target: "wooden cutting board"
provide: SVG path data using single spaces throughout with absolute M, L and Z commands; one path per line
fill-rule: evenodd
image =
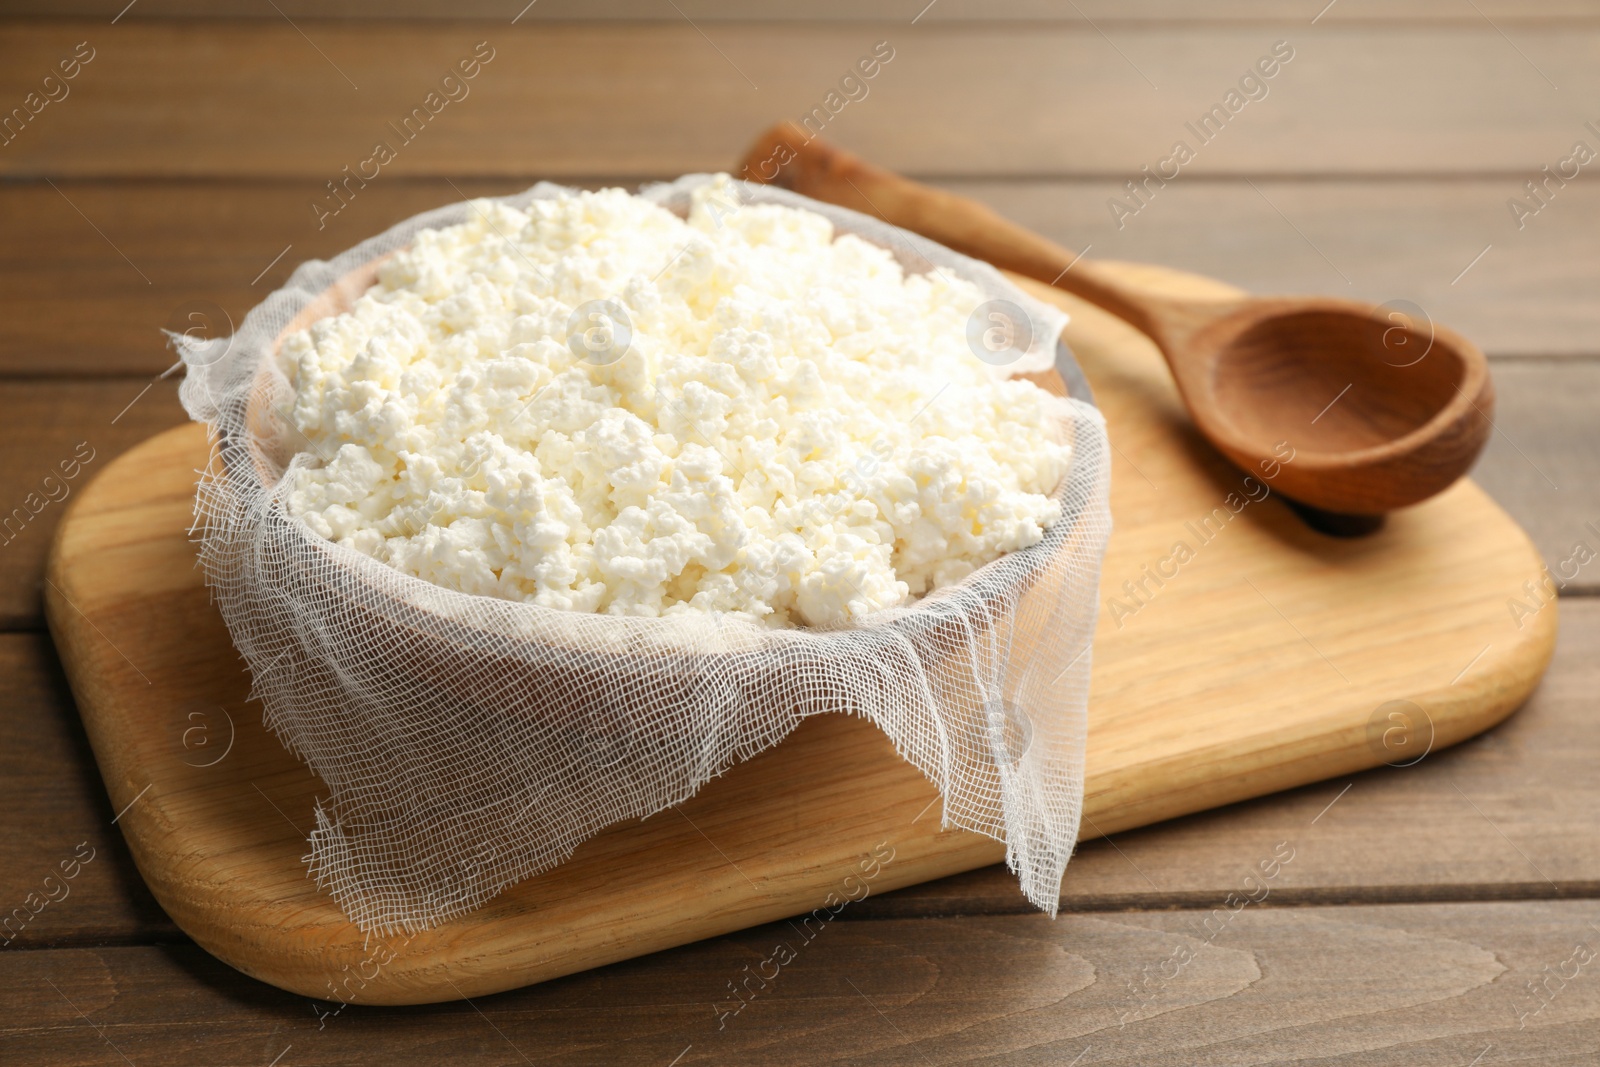
M 202 429 L 190 425 L 159 435 L 118 459 L 77 496 L 55 539 L 46 589 L 49 620 L 112 802 L 136 863 L 162 906 L 201 946 L 245 973 L 306 996 L 352 1003 L 424 1003 L 496 992 L 841 902 L 1000 861 L 1003 846 L 971 832 L 941 832 L 936 792 L 869 723 L 842 715 L 812 717 L 782 744 L 735 768 L 680 808 L 614 828 L 582 846 L 567 864 L 510 889 L 481 910 L 422 935 L 364 938 L 307 876 L 302 860 L 321 783 L 263 729 L 243 665 L 208 598 L 188 535 L 196 473 L 207 457 Z M 1537 608 L 1525 584 L 1541 580 L 1541 559 L 1522 531 L 1474 485 L 1464 482 L 1359 540 L 1336 540 L 1311 531 L 1274 495 L 1223 521 L 1214 517 L 1243 479 L 1192 431 L 1157 351 L 1132 329 L 1073 299 L 1025 281 L 1019 282 L 1074 314 L 1068 335 L 1108 420 L 1114 456 L 1114 532 L 1104 567 L 1090 709 L 1084 837 L 1098 836 L 1387 762 L 1398 763 L 1484 730 L 1518 706 L 1536 684 L 1552 653 L 1558 617 L 1553 603 L 1517 620 L 1510 601 Z M 1179 296 L 1233 292 L 1207 279 L 1128 264 L 1120 268 Z M 1172 573 L 1177 541 L 1194 553 L 1157 587 L 1144 568 Z M 1136 600 L 1123 582 L 1144 585 Z

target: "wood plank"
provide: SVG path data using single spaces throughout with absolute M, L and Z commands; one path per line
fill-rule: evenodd
M 117 455 L 162 429 L 188 420 L 177 401 L 177 378 L 151 383 L 144 379 L 110 379 L 94 381 L 0 380 L 0 409 L 8 413 L 0 422 L 0 574 L 0 629 L 41 628 L 43 619 L 40 592 L 46 552 L 58 522 L 72 496 Z
M 1216 277 L 1256 293 L 1318 293 L 1371 301 L 1411 301 L 1422 313 L 1465 334 L 1492 356 L 1592 354 L 1600 350 L 1600 257 L 1594 254 L 1592 234 L 1600 231 L 1600 186 L 1575 182 L 1553 194 L 1549 204 L 1518 226 L 1506 202 L 1521 192 L 1522 176 L 1410 180 L 1287 180 L 1228 178 L 1191 180 L 1186 174 L 1151 193 L 1138 213 L 1115 218 L 1108 204 L 1114 197 L 1133 205 L 1120 179 L 1099 181 L 940 182 L 952 191 L 986 202 L 1008 217 L 1074 250 L 1089 248 L 1091 257 L 1154 263 Z
M 808 943 L 783 922 L 467 1004 L 400 1009 L 334 1007 L 263 987 L 188 946 L 58 950 L 0 955 L 0 983 L 9 1005 L 0 1026 L 9 1065 L 96 1065 L 114 1062 L 196 1064 L 476 1062 L 649 1065 L 754 1062 L 776 1065 L 1009 1063 L 1240 1067 L 1270 1062 L 1352 1067 L 1385 1064 L 1533 1063 L 1579 1067 L 1600 1051 L 1600 983 L 1593 977 L 1594 910 L 1588 901 L 1483 904 L 1137 912 L 1062 917 L 1023 916 L 832 923 Z M 746 980 L 751 994 L 741 1002 L 728 990 Z M 1550 991 L 1540 1000 L 1528 987 L 1542 980 Z
M 725 22 L 732 21 L 822 22 L 827 21 L 1007 21 L 1088 22 L 1103 26 L 1148 22 L 1190 23 L 1260 21 L 1299 26 L 1318 13 L 1301 0 L 1222 0 L 1198 6 L 1178 0 L 1087 0 L 1064 6 L 1051 0 L 869 0 L 822 0 L 801 6 L 779 0 L 676 0 L 677 11 L 654 0 L 542 0 L 525 8 L 511 0 L 464 0 L 445 6 L 423 0 L 281 0 L 272 7 L 221 0 L 141 0 L 122 16 L 123 21 L 157 18 L 214 18 L 313 21 L 321 19 L 449 20 L 480 19 L 486 22 L 604 20 Z M 1403 6 L 1378 0 L 1343 0 L 1320 15 L 1319 24 L 1365 21 L 1483 22 L 1485 15 L 1504 27 L 1551 20 L 1579 20 L 1600 17 L 1600 5 L 1591 0 L 1480 0 L 1477 11 L 1449 0 L 1411 0 Z M 0 16 L 114 18 L 127 7 L 126 0 L 3 0 Z
M 1521 522 L 1544 555 L 1564 594 L 1600 594 L 1600 459 L 1600 360 L 1501 361 L 1492 365 L 1497 391 L 1497 431 L 1472 476 Z
M 0 174 L 11 176 L 294 176 L 320 184 L 369 158 L 378 137 L 399 144 L 379 178 L 456 173 L 495 175 L 661 174 L 719 168 L 773 120 L 807 114 L 880 39 L 895 49 L 862 98 L 827 123 L 828 136 L 896 170 L 920 175 L 1118 175 L 1156 164 L 1277 40 L 1293 38 L 1296 58 L 1268 83 L 1269 95 L 1239 112 L 1187 167 L 1190 174 L 1290 174 L 1530 172 L 1556 163 L 1583 132 L 1600 89 L 1599 28 L 1543 25 L 1515 28 L 1515 43 L 1492 25 L 1129 26 L 1110 41 L 1092 26 L 1073 24 L 725 24 L 709 35 L 690 22 L 514 26 L 318 23 L 312 35 L 289 23 L 128 21 L 97 34 L 79 23 L 11 23 L 0 28 L 0 101 L 21 103 L 87 33 L 96 52 L 59 104 L 47 104 L 0 154 Z M 389 130 L 487 36 L 496 57 L 470 84 L 470 96 L 448 105 L 409 142 Z
M 464 196 L 509 194 L 530 182 L 458 179 L 375 184 L 320 230 L 310 209 L 315 183 L 104 183 L 33 183 L 0 187 L 0 231 L 8 236 L 0 251 L 0 373 L 93 375 L 108 374 L 159 374 L 175 361 L 161 329 L 203 326 L 225 334 L 306 259 L 330 257 L 405 218 Z
M 0 946 L 13 952 L 51 945 L 141 941 L 182 936 L 154 900 L 135 869 L 94 766 L 91 752 L 51 645 L 42 634 L 0 634 L 0 783 L 0 807 L 15 831 L 6 835 L 0 866 Z
M 1576 183 L 1519 234 L 1503 204 L 1516 187 L 1503 178 L 1455 181 L 1269 181 L 1205 180 L 1175 183 L 1118 232 L 1105 205 L 1115 185 L 1092 181 L 943 183 L 1074 249 L 1091 248 L 1090 256 L 1160 263 L 1211 275 L 1256 292 L 1321 292 L 1381 301 L 1406 299 L 1467 335 L 1493 356 L 1590 354 L 1600 351 L 1600 260 L 1589 247 L 1589 235 L 1600 230 L 1600 188 Z M 159 331 L 193 313 L 235 324 L 303 259 L 330 256 L 413 214 L 467 195 L 504 195 L 530 184 L 525 179 L 461 179 L 376 182 L 319 231 L 310 206 L 315 189 L 306 182 L 192 182 L 15 184 L 0 186 L 0 230 L 9 238 L 0 249 L 0 374 L 157 374 L 174 358 Z M 1450 284 L 1487 243 L 1494 246 L 1456 285 Z

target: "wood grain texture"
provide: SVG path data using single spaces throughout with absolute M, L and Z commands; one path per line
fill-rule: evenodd
M 0 101 L 14 107 L 82 40 L 97 50 L 63 102 L 47 105 L 0 154 L 0 175 L 63 177 L 301 177 L 320 184 L 359 164 L 476 43 L 490 38 L 497 58 L 384 167 L 378 180 L 424 175 L 652 175 L 721 168 L 733 147 L 776 120 L 810 113 L 879 40 L 896 50 L 864 97 L 827 122 L 828 136 L 902 173 L 967 177 L 1123 175 L 1157 164 L 1278 40 L 1290 40 L 1296 57 L 1269 82 L 1268 96 L 1242 108 L 1184 169 L 1187 174 L 1520 173 L 1556 163 L 1583 133 L 1600 87 L 1600 27 L 1520 27 L 1515 47 L 1491 25 L 1247 26 L 1126 27 L 1111 42 L 1091 25 L 911 24 L 902 21 L 854 25 L 729 23 L 705 32 L 685 21 L 646 25 L 535 25 L 318 23 L 312 33 L 283 22 L 11 23 L 0 27 Z
M 1575 947 L 1599 941 L 1588 902 L 1522 902 L 1463 905 L 1304 908 L 1245 907 L 1226 920 L 1205 911 L 883 921 L 836 921 L 807 944 L 784 922 L 467 1004 L 392 1010 L 312 1002 L 260 986 L 190 947 L 85 949 L 0 956 L 0 981 L 9 1005 L 0 1027 L 9 1065 L 67 1067 L 120 1063 L 260 1067 L 280 1055 L 284 1064 L 560 1063 L 564 1065 L 771 1064 L 1082 1064 L 1161 1067 L 1315 1064 L 1330 1067 L 1459 1067 L 1490 1048 L 1479 1064 L 1585 1065 L 1600 1052 L 1600 985 L 1589 963 L 1571 980 L 1549 979 L 1547 968 L 1572 974 Z M 750 981 L 742 1010 L 727 987 L 760 971 L 780 943 L 792 947 L 793 961 Z M 1543 979 L 1552 991 L 1541 1002 L 1527 987 Z
M 1509 177 L 1445 182 L 1360 181 L 1188 180 L 1173 183 L 1119 231 L 1105 205 L 1118 188 L 1112 181 L 942 182 L 941 187 L 982 201 L 1009 218 L 1089 256 L 1159 263 L 1217 277 L 1257 293 L 1321 293 L 1378 302 L 1404 299 L 1467 336 L 1492 356 L 1593 354 L 1600 349 L 1600 257 L 1594 256 L 1589 235 L 1600 230 L 1600 188 L 1576 182 L 1518 233 L 1504 205 L 1518 183 Z M 160 329 L 189 314 L 210 315 L 222 329 L 238 321 L 304 259 L 329 257 L 403 218 L 463 196 L 509 194 L 533 180 L 452 178 L 375 182 L 320 231 L 310 208 L 318 182 L 71 182 L 0 184 L 0 374 L 55 375 L 158 374 L 173 361 Z M 1450 283 L 1490 244 L 1494 247 L 1454 286 Z M 734 166 L 736 152 L 728 151 L 719 166 Z
M 1207 538 L 1180 576 L 1130 618 L 1105 609 L 1096 643 L 1086 798 L 1087 834 L 1116 831 L 1382 762 L 1370 726 L 1374 710 L 1396 698 L 1416 701 L 1441 748 L 1504 717 L 1536 683 L 1555 635 L 1555 608 L 1536 614 L 1520 632 L 1504 617 L 1503 596 L 1536 574 L 1537 558 L 1519 530 L 1474 487 L 1466 483 L 1394 518 L 1378 536 L 1341 542 L 1310 533 L 1274 498 Z M 344 965 L 361 965 L 361 940 L 328 899 L 306 881 L 299 860 L 318 783 L 242 712 L 245 679 L 195 570 L 184 530 L 203 437 L 189 427 L 147 442 L 81 495 L 55 543 L 47 608 L 114 805 L 138 801 L 121 823 L 146 878 L 169 913 L 204 946 L 255 976 L 305 992 L 320 992 Z M 667 814 L 601 834 L 558 870 L 519 885 L 467 918 L 422 935 L 366 997 L 393 1002 L 475 995 L 804 911 L 818 903 L 880 841 L 897 851 L 877 884 L 883 890 L 995 861 L 999 846 L 972 834 L 940 832 L 925 811 L 935 794 L 870 725 L 826 715 L 703 790 L 676 821 Z M 1120 451 L 1112 507 L 1118 523 L 1102 579 L 1109 593 L 1167 551 L 1238 488 L 1240 475 L 1195 440 L 1153 346 L 1103 314 L 1074 303 L 1071 333 Z M 223 768 L 196 768 L 179 743 L 191 712 L 230 708 L 239 740 Z M 1125 268 L 1148 284 L 1199 295 L 1226 287 L 1153 269 Z M 644 853 L 649 890 L 615 880 L 616 866 Z
M 1497 362 L 1494 369 L 1501 398 L 1498 430 L 1473 476 L 1523 523 L 1540 548 L 1563 594 L 1600 593 L 1600 444 L 1600 361 L 1578 360 Z
M 0 806 L 9 827 L 0 868 L 0 947 L 11 952 L 65 944 L 144 941 L 182 936 L 157 905 L 134 868 L 108 802 L 53 649 L 42 634 L 0 634 L 0 776 Z
M 1178 179 L 1155 191 L 1138 213 L 1117 219 L 1107 205 L 1114 197 L 1131 204 L 1121 180 L 940 181 L 938 186 L 985 202 L 1010 219 L 1088 256 L 1162 264 L 1220 278 L 1256 294 L 1315 293 L 1375 302 L 1410 301 L 1432 320 L 1453 326 L 1493 356 L 1593 354 L 1600 336 L 1600 263 L 1588 235 L 1600 230 L 1600 187 L 1574 181 L 1519 229 L 1507 204 L 1530 175 L 1507 175 L 1413 180 L 1282 180 L 1260 177 Z
M 593 20 L 730 22 L 735 21 L 817 22 L 864 21 L 936 23 L 947 22 L 1037 21 L 1118 26 L 1128 23 L 1221 23 L 1250 21 L 1302 26 L 1318 14 L 1300 0 L 1223 0 L 1198 6 L 1178 0 L 1085 0 L 1069 5 L 1043 0 L 824 0 L 801 6 L 777 0 L 676 0 L 672 7 L 652 0 L 543 0 L 527 6 L 523 0 L 465 0 L 446 6 L 424 0 L 282 0 L 271 6 L 228 0 L 141 0 L 121 17 L 123 21 L 157 18 L 190 18 L 315 21 L 319 19 L 448 20 L 478 19 L 489 23 Z M 1483 24 L 1484 15 L 1512 27 L 1551 21 L 1580 21 L 1600 18 L 1600 5 L 1591 0 L 1479 0 L 1474 10 L 1449 0 L 1409 0 L 1404 4 L 1372 0 L 1341 0 L 1318 17 L 1318 24 L 1367 21 Z M 126 0 L 2 0 L 0 15 L 113 19 L 127 7 Z
M 1131 925 L 1148 921 L 1180 933 L 1187 912 L 1089 917 L 1124 927 L 1048 925 L 1032 914 L 974 921 L 836 922 L 771 991 L 718 1032 L 711 1000 L 770 953 L 781 923 L 466 1004 L 391 1011 L 315 1005 L 251 981 L 191 945 L 79 950 L 39 946 L 172 938 L 106 824 L 114 811 L 91 767 L 49 645 L 32 635 L 0 635 L 0 802 L 12 829 L 0 854 L 0 907 L 18 906 L 61 842 L 110 843 L 0 960 L 0 1062 L 59 1064 L 152 1063 L 596 1063 L 1073 1063 L 1145 1063 L 1397 1065 L 1591 1064 L 1600 1058 L 1589 972 L 1519 1031 L 1516 993 L 1565 958 L 1594 912 L 1587 903 L 1271 909 L 1301 901 L 1482 899 L 1558 895 L 1529 865 L 1548 871 L 1563 894 L 1595 895 L 1597 622 L 1593 601 L 1565 600 L 1557 661 L 1528 708 L 1487 734 L 1411 768 L 1368 772 L 1312 825 L 1345 778 L 1087 843 L 1072 865 L 1064 895 L 1077 907 L 1216 907 L 1276 841 L 1304 842 L 1264 908 L 1248 907 L 1215 946 L 1247 954 L 1264 979 L 1236 991 L 1244 965 L 1214 953 L 1158 992 L 1169 1014 L 1116 1027 L 1139 967 L 1159 968 L 1175 946 Z M 661 62 L 624 49 L 613 92 L 565 66 L 512 69 L 494 122 L 516 98 L 515 137 L 475 132 L 471 164 L 451 166 L 452 143 L 401 162 L 451 176 L 465 193 L 509 193 L 561 162 L 579 179 L 623 166 L 624 176 L 670 176 L 685 165 L 721 167 L 759 126 L 814 105 L 840 74 L 802 56 L 778 69 L 785 97 L 740 125 L 737 74 L 724 70 L 727 101 L 714 99 L 696 62 L 722 63 L 672 8 L 681 9 L 775 97 L 774 85 L 737 50 L 766 33 L 806 42 L 783 26 L 730 26 L 746 20 L 849 19 L 825 38 L 919 44 L 946 19 L 976 62 L 906 79 L 913 100 L 887 93 L 896 66 L 829 131 L 847 145 L 926 175 L 984 175 L 948 185 L 1093 256 L 1173 264 L 1263 292 L 1346 292 L 1367 300 L 1412 299 L 1498 356 L 1596 354 L 1599 199 L 1580 181 L 1517 232 L 1504 203 L 1541 164 L 1556 162 L 1595 115 L 1589 69 L 1570 85 L 1568 49 L 1593 69 L 1596 0 L 1339 0 L 1308 25 L 1324 0 L 1077 0 L 940 0 L 907 27 L 926 0 L 824 0 L 801 8 L 759 0 L 538 0 L 517 25 L 571 17 L 654 19 L 676 52 Z M 127 0 L 0 0 L 0 15 L 93 16 L 0 38 L 0 111 L 13 106 L 75 40 L 132 49 L 131 66 L 91 65 L 66 103 L 50 106 L 32 132 L 71 118 L 70 144 L 27 158 L 26 173 L 47 173 L 151 280 L 149 284 L 48 184 L 0 183 L 0 375 L 132 375 L 110 384 L 52 381 L 0 383 L 0 507 L 21 500 L 88 412 L 106 421 L 170 360 L 155 332 L 179 306 L 209 300 L 240 316 L 302 256 L 337 251 L 390 222 L 457 195 L 443 180 L 384 176 L 319 234 L 306 207 L 312 194 L 437 74 L 415 43 L 478 17 L 495 40 L 525 0 L 261 2 L 140 0 L 110 27 Z M 1475 475 L 1557 563 L 1592 511 L 1597 441 L 1587 360 L 1496 365 L 1501 429 Z M 1301 56 L 1229 134 L 1119 231 L 1105 204 L 1139 163 L 1155 163 L 1198 103 L 1211 103 L 1265 41 L 1291 38 Z M 354 114 L 337 97 L 348 88 L 274 8 L 326 49 L 327 18 L 443 18 L 384 39 L 397 72 L 385 98 Z M 1020 911 L 1013 881 L 994 867 L 852 904 L 841 919 Z M 58 508 L 0 554 L 0 626 L 38 626 L 39 564 Z M 129 24 L 177 14 L 252 19 L 230 38 L 172 24 L 142 38 Z M 147 178 L 183 151 L 207 174 L 246 159 L 227 184 Z M 1465 996 L 1442 995 L 1418 979 L 1479 980 L 1479 951 L 1509 969 Z M 105 447 L 94 465 L 181 416 L 169 399 L 160 418 Z M 138 182 L 72 183 L 55 156 L 94 173 L 139 175 Z M 1328 918 L 1364 929 L 1329 943 L 1303 934 Z M 248 168 L 273 155 L 297 176 L 266 182 Z M 1008 50 L 1002 21 L 1050 46 Z M 1286 102 L 1295 111 L 1258 136 L 1248 125 Z M 599 152 L 578 127 L 605 106 Z M 83 92 L 100 70 L 116 74 L 103 97 Z M 1600 592 L 1588 567 L 1565 593 Z M 1087 967 L 1101 981 L 1063 998 Z M 251 288 L 250 281 L 291 241 L 295 247 Z M 503 178 L 466 180 L 484 161 Z M 1158 96 L 1116 48 L 1162 85 Z M 111 429 L 126 429 L 156 390 Z
M 53 533 L 73 495 L 116 456 L 154 432 L 188 420 L 177 401 L 176 378 L 151 385 L 149 381 L 130 378 L 80 382 L 0 380 L 0 507 L 0 629 L 40 628 L 42 621 L 41 588 L 45 557 Z M 76 468 L 76 477 L 65 475 Z
M 36 183 L 0 186 L 0 226 L 8 236 L 0 252 L 0 373 L 43 375 L 160 374 L 176 359 L 161 329 L 201 327 L 211 336 L 226 335 L 305 259 L 328 258 L 407 217 L 466 196 L 509 194 L 532 182 L 462 178 L 375 183 L 321 229 L 309 208 L 319 182 L 278 182 Z M 60 284 L 62 276 L 76 279 L 74 286 Z

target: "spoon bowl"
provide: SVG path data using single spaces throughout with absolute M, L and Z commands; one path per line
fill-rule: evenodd
M 1455 332 L 1398 311 L 1347 301 L 1298 299 L 1250 299 L 1211 317 L 1184 339 L 1185 359 L 1170 361 L 1181 392 L 1203 433 L 1236 464 L 1248 470 L 1291 454 L 1274 479 L 1275 488 L 1291 498 L 1326 512 L 1373 516 L 1422 501 L 1448 487 L 1470 468 L 1492 429 L 1493 386 L 1481 351 Z
M 1446 488 L 1469 470 L 1491 432 L 1494 395 L 1485 357 L 1474 345 L 1407 302 L 1379 306 L 1315 297 L 1180 301 L 1145 289 L 1003 218 L 979 203 L 907 180 L 827 144 L 790 122 L 764 133 L 748 153 L 741 176 L 871 214 L 959 251 L 1079 296 L 1129 322 L 1160 348 L 1199 431 L 1235 463 L 1249 472 L 1273 470 L 1273 487 L 1301 505 L 1308 522 L 1332 533 L 1373 530 L 1384 513 L 1422 501 Z

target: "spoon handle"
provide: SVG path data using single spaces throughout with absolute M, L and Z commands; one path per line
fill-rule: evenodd
M 1192 331 L 1219 312 L 1236 305 L 1179 302 L 1151 295 L 1119 279 L 1114 280 L 1092 262 L 1004 218 L 979 202 L 917 183 L 869 163 L 812 135 L 789 121 L 767 130 L 747 154 L 741 175 L 748 180 L 778 185 L 815 199 L 854 209 L 930 238 L 957 251 L 1074 294 L 1119 317 L 1154 340 L 1168 357 Z

